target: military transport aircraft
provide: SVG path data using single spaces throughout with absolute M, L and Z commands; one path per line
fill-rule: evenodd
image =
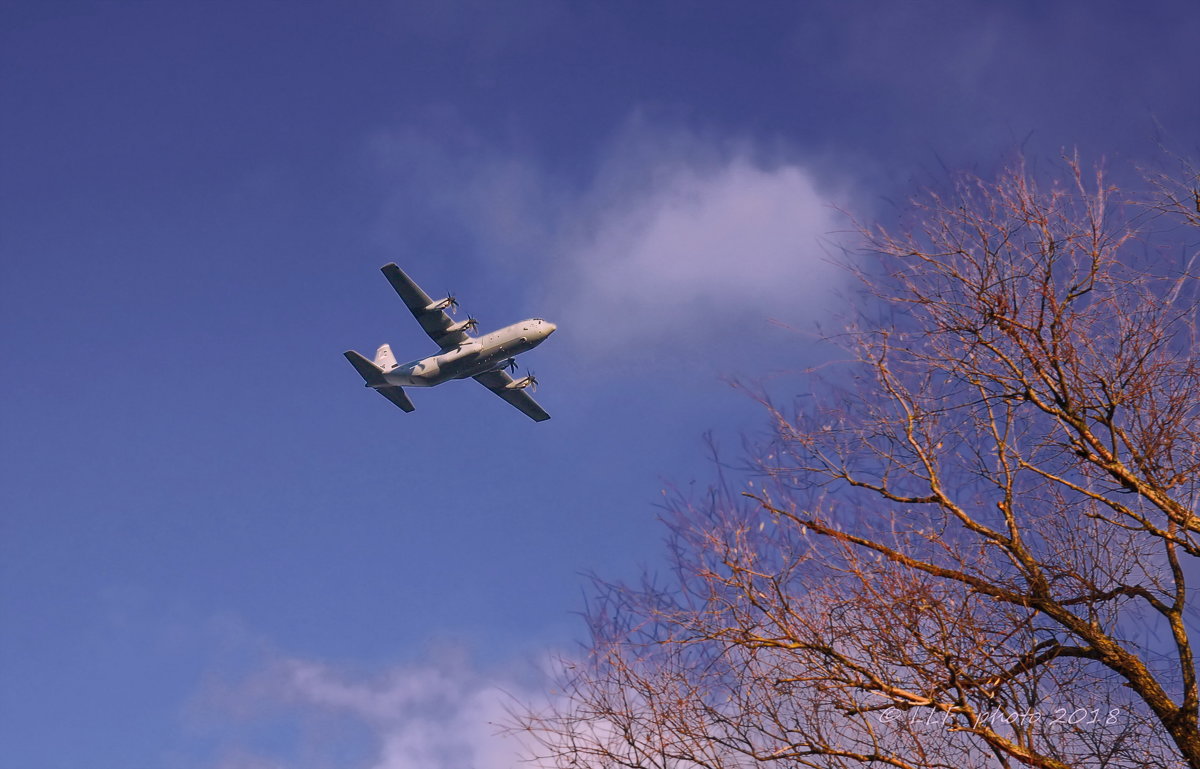
M 478 337 L 468 335 L 478 324 L 473 317 L 455 323 L 445 310 L 458 308 L 454 296 L 434 301 L 393 262 L 380 269 L 425 331 L 441 349 L 437 354 L 404 364 L 397 364 L 389 344 L 379 346 L 373 361 L 352 350 L 343 353 L 365 381 L 367 387 L 374 389 L 405 412 L 412 412 L 415 407 L 402 388 L 434 386 L 453 379 L 473 378 L 535 421 L 545 421 L 551 417 L 525 390 L 536 386 L 536 380 L 531 374 L 515 381 L 505 370 L 516 371 L 515 356 L 537 346 L 556 330 L 555 324 L 537 318 L 526 320 Z

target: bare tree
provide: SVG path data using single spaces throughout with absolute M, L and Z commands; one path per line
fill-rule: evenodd
M 1200 176 L 1165 185 L 1151 206 L 1121 199 L 1100 173 L 1088 179 L 1075 160 L 1057 182 L 1041 187 L 1021 166 L 990 182 L 964 177 L 948 195 L 929 194 L 913 204 L 911 226 L 862 229 L 871 259 L 857 263 L 870 295 L 858 320 L 839 339 L 852 358 L 845 370 L 813 378 L 812 394 L 786 410 L 766 401 L 775 437 L 755 455 L 756 480 L 741 494 L 722 482 L 702 499 L 678 497 L 668 506 L 673 572 L 639 585 L 600 584 L 588 612 L 592 636 L 585 656 L 565 663 L 552 706 L 519 715 L 517 728 L 535 737 L 539 757 L 562 767 L 741 767 L 775 762 L 805 767 L 1200 767 L 1200 697 L 1193 646 L 1198 595 L 1186 582 L 1200 555 L 1200 520 L 1195 511 L 1200 478 L 1200 376 L 1194 279 L 1161 247 L 1164 237 L 1200 223 Z

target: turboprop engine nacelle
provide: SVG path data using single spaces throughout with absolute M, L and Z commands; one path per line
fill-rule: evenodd
M 522 390 L 536 385 L 536 379 L 531 375 L 514 381 L 504 386 L 506 389 L 515 390 Z
M 473 318 L 467 318 L 466 320 L 455 323 L 447 327 L 444 333 L 448 334 L 463 331 L 469 331 L 474 330 L 477 326 L 477 320 Z

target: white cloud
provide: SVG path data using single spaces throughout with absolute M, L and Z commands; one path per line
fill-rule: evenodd
M 522 747 L 515 738 L 501 734 L 499 725 L 508 720 L 506 708 L 519 701 L 533 701 L 537 696 L 514 681 L 485 676 L 463 659 L 443 660 L 425 665 L 399 666 L 363 676 L 316 661 L 292 658 L 275 661 L 256 674 L 234 684 L 211 688 L 204 699 L 206 708 L 245 723 L 278 721 L 278 715 L 298 728 L 292 748 L 275 747 L 268 756 L 254 752 L 251 737 L 225 745 L 217 769 L 294 769 L 309 766 L 316 755 L 331 759 L 348 753 L 368 757 L 350 765 L 370 769 L 511 769 L 521 758 Z M 330 723 L 357 725 L 356 730 L 330 728 Z M 368 744 L 347 744 L 347 732 L 358 734 L 349 741 Z M 291 752 L 294 764 L 280 756 Z
M 591 346 L 601 348 L 639 342 L 665 341 L 684 335 L 712 336 L 736 331 L 729 326 L 745 321 L 763 323 L 770 317 L 797 321 L 826 308 L 823 299 L 840 277 L 825 262 L 822 241 L 832 238 L 838 216 L 810 171 L 796 163 L 767 163 L 756 159 L 750 147 L 739 147 L 713 158 L 668 157 L 645 178 L 611 188 L 574 212 L 581 226 L 564 239 L 566 257 L 554 281 L 562 297 L 556 312 Z M 631 162 L 619 154 L 608 161 L 619 166 Z
M 842 192 L 791 154 L 745 140 L 726 140 L 678 128 L 657 126 L 635 116 L 600 154 L 585 181 L 569 183 L 520 153 L 506 153 L 457 130 L 421 131 L 410 127 L 378 136 L 374 148 L 398 185 L 385 214 L 385 231 L 401 240 L 415 222 L 427 225 L 432 216 L 448 231 L 469 233 L 473 268 L 485 275 L 520 272 L 532 288 L 531 302 L 587 349 L 602 355 L 629 344 L 668 343 L 675 339 L 743 334 L 773 318 L 801 324 L 828 310 L 828 298 L 842 278 L 840 272 L 827 264 L 824 246 L 845 225 L 834 206 Z
M 356 716 L 370 722 L 378 732 L 381 742 L 378 760 L 372 764 L 372 769 L 432 769 L 470 766 L 479 769 L 509 769 L 516 759 L 516 746 L 496 734 L 496 724 L 505 718 L 504 704 L 511 699 L 497 687 L 468 677 L 464 672 L 442 668 L 409 668 L 392 670 L 379 681 L 350 682 L 328 667 L 306 662 L 293 662 L 288 665 L 291 691 L 300 702 Z

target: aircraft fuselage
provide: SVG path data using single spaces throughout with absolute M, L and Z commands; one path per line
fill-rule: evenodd
M 489 371 L 502 369 L 508 359 L 532 349 L 546 339 L 556 328 L 555 324 L 541 319 L 528 319 L 476 338 L 469 338 L 463 344 L 442 351 L 435 355 L 398 365 L 382 374 L 388 384 L 409 387 L 423 387 L 434 386 L 453 379 L 465 379 Z

